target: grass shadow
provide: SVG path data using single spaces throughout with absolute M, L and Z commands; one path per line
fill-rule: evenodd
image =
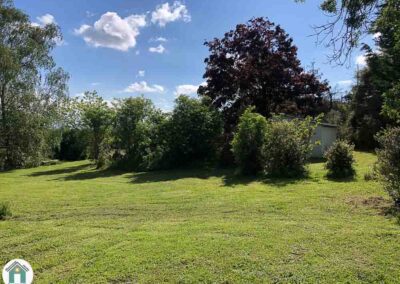
M 124 174 L 128 172 L 125 171 L 113 169 L 99 169 L 101 170 L 95 169 L 90 169 L 92 170 L 81 172 L 75 173 L 67 176 L 61 177 L 60 176 L 59 180 L 71 181 L 86 180 L 101 178 L 105 178 L 112 177 Z
M 353 182 L 357 180 L 356 175 L 351 176 L 347 177 L 334 177 L 329 175 L 325 175 L 325 178 L 330 181 L 332 182 L 343 183 L 349 182 Z
M 37 172 L 32 173 L 27 176 L 34 177 L 44 176 L 55 175 L 70 174 L 87 168 L 92 165 L 90 164 L 92 163 L 87 163 L 85 164 L 76 166 L 65 168 Z
M 164 182 L 173 181 L 190 178 L 207 179 L 213 177 L 222 177 L 224 174 L 224 170 L 211 169 L 172 169 L 174 170 L 156 171 L 146 172 L 134 173 L 132 179 L 132 183 L 139 184 L 143 183 L 147 183 Z
M 148 172 L 134 173 L 132 179 L 132 183 L 138 184 L 145 183 L 150 183 L 174 181 L 190 178 L 207 179 L 214 177 L 221 178 L 224 186 L 232 187 L 238 185 L 247 185 L 253 182 L 258 182 L 279 187 L 283 187 L 289 184 L 293 184 L 307 180 L 312 180 L 308 176 L 304 176 L 295 178 L 267 178 L 261 175 L 242 175 L 237 173 L 235 169 L 231 168 L 224 169 L 180 169 L 161 171 Z

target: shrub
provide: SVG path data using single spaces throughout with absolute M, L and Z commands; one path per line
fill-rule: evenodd
M 385 189 L 395 202 L 397 206 L 400 206 L 400 128 L 398 127 L 396 128 L 388 129 L 384 131 L 379 135 L 377 137 L 378 142 L 380 143 L 381 149 L 377 150 L 378 158 L 378 163 L 377 168 L 380 178 L 382 181 Z
M 274 117 L 268 121 L 267 132 L 265 138 L 265 143 L 263 149 L 263 156 L 265 160 L 264 167 L 265 173 L 270 176 L 275 176 L 292 177 L 304 175 L 306 172 L 306 164 L 314 145 L 311 140 L 319 120 L 319 117 L 316 122 L 310 117 L 302 120 L 298 119 L 290 120 L 286 120 L 280 117 Z
M 217 142 L 222 133 L 222 121 L 219 112 L 205 103 L 206 102 L 200 100 L 181 95 L 176 100 L 174 109 L 169 120 L 165 125 L 164 132 L 164 136 L 167 142 L 167 155 L 166 162 L 169 167 L 176 167 L 185 166 L 191 164 L 199 164 L 216 158 L 217 146 Z
M 0 203 L 0 220 L 3 220 L 7 218 L 8 217 L 12 216 L 12 215 L 9 203 L 5 203 L 4 202 Z
M 87 133 L 83 130 L 76 129 L 67 130 L 63 132 L 59 150 L 57 157 L 58 159 L 68 161 L 75 161 L 82 160 L 86 159 L 87 155 L 87 150 L 89 145 Z
M 367 181 L 375 181 L 379 180 L 379 178 L 378 165 L 379 164 L 375 163 L 374 164 L 369 170 L 369 171 L 364 174 L 364 180 Z
M 354 162 L 353 152 L 354 150 L 354 146 L 349 144 L 345 141 L 341 140 L 338 140 L 329 148 L 325 154 L 325 158 L 327 159 L 325 166 L 328 171 L 328 176 L 334 178 L 344 178 L 351 177 L 355 175 L 355 170 L 353 166 Z
M 116 149 L 117 153 L 113 157 L 118 157 L 116 161 L 116 166 L 121 168 L 137 170 L 147 170 L 157 168 L 163 156 L 163 147 L 165 143 L 160 138 L 160 130 L 165 120 L 165 114 L 155 108 L 151 100 L 141 97 L 129 98 L 118 101 L 116 105 L 116 114 L 115 125 L 113 131 Z
M 238 126 L 232 142 L 232 150 L 237 164 L 242 174 L 256 174 L 262 170 L 264 161 L 263 157 L 262 148 L 264 144 L 267 128 L 267 121 L 261 114 L 253 113 L 251 108 L 248 108 L 240 118 Z

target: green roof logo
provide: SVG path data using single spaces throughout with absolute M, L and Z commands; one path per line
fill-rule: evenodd
M 33 280 L 33 271 L 31 266 L 27 261 L 20 259 L 14 259 L 9 262 L 4 266 L 2 276 L 3 276 L 3 280 L 5 284 L 31 284 Z

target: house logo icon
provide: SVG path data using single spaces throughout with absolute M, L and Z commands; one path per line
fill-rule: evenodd
M 31 284 L 33 280 L 33 271 L 31 266 L 27 261 L 20 259 L 14 259 L 9 262 L 4 266 L 2 274 L 3 280 L 5 284 Z

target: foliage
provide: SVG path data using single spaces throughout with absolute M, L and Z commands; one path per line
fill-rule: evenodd
M 370 67 L 358 72 L 358 84 L 354 86 L 350 94 L 350 107 L 351 111 L 349 121 L 352 131 L 351 138 L 357 148 L 365 150 L 372 150 L 378 145 L 374 138 L 377 132 L 387 125 L 386 118 L 381 115 L 383 100 L 382 94 L 388 85 L 388 82 L 382 81 L 379 77 L 380 64 L 375 60 L 369 62 Z
M 315 132 L 315 130 L 321 118 L 319 117 L 315 120 L 309 116 L 303 120 L 299 119 L 288 120 L 281 117 L 274 117 L 268 121 L 267 131 L 265 139 L 265 143 L 263 149 L 263 156 L 265 160 L 264 167 L 265 173 L 270 176 L 277 176 L 292 177 L 304 175 L 306 171 L 305 165 L 315 145 L 312 142 L 312 138 Z
M 384 104 L 382 108 L 382 113 L 391 120 L 395 122 L 398 125 L 400 125 L 400 82 L 398 82 L 395 86 L 384 93 Z
M 113 130 L 114 142 L 117 152 L 117 166 L 125 168 L 146 170 L 158 168 L 161 164 L 165 149 L 165 143 L 160 136 L 161 130 L 164 124 L 165 116 L 162 112 L 156 109 L 151 101 L 142 97 L 130 98 L 119 100 L 116 104 L 116 113 L 114 126 Z
M 267 120 L 261 115 L 253 112 L 253 108 L 247 108 L 239 120 L 239 123 L 232 142 L 232 150 L 237 164 L 243 174 L 256 174 L 263 169 L 264 162 L 262 150 L 265 140 L 267 129 Z
M 255 18 L 244 24 L 237 25 L 235 30 L 228 31 L 221 39 L 215 39 L 205 43 L 211 54 L 205 59 L 206 69 L 203 77 L 207 80 L 207 84 L 199 88 L 199 94 L 210 99 L 213 106 L 222 111 L 225 123 L 225 132 L 230 133 L 235 127 L 240 116 L 248 106 L 254 106 L 256 112 L 266 117 L 270 117 L 272 113 L 281 113 L 307 115 L 315 115 L 327 109 L 326 98 L 329 92 L 329 85 L 325 82 L 321 82 L 316 71 L 308 72 L 303 69 L 297 56 L 297 47 L 293 45 L 293 41 L 281 27 L 263 18 Z
M 325 166 L 328 171 L 328 176 L 334 178 L 344 178 L 351 177 L 355 175 L 354 163 L 354 159 L 353 154 L 354 146 L 349 144 L 345 141 L 341 140 L 338 140 L 329 148 L 325 154 L 325 158 L 327 159 Z
M 47 143 L 48 133 L 59 118 L 59 107 L 64 103 L 66 96 L 68 75 L 60 68 L 57 69 L 50 53 L 61 36 L 58 27 L 52 24 L 41 27 L 32 25 L 27 15 L 13 6 L 11 1 L 0 1 L 0 143 L 2 158 L 0 165 L 7 169 L 38 165 L 42 159 L 49 151 Z
M 168 147 L 168 152 L 166 158 L 166 163 L 171 167 L 178 167 L 196 163 L 201 163 L 216 157 L 217 145 L 222 132 L 222 122 L 219 114 L 216 110 L 209 106 L 203 101 L 185 96 L 181 95 L 176 100 L 174 109 L 166 125 L 166 139 Z
M 3 220 L 7 218 L 8 217 L 12 216 L 11 209 L 10 210 L 10 205 L 9 203 L 1 202 L 0 203 L 0 220 Z
M 66 129 L 62 134 L 62 138 L 60 144 L 59 150 L 57 154 L 57 158 L 61 160 L 70 161 L 74 161 L 83 160 L 87 158 L 87 152 L 89 144 L 88 138 L 87 131 L 80 129 Z
M 80 100 L 78 105 L 80 109 L 82 116 L 82 123 L 88 130 L 90 138 L 90 157 L 98 163 L 100 156 L 103 160 L 107 155 L 105 152 L 110 148 L 108 147 L 110 130 L 112 124 L 113 118 L 113 112 L 104 100 L 95 92 L 85 92 L 84 97 Z M 99 168 L 105 162 L 103 161 L 98 164 Z
M 373 27 L 376 16 L 381 8 L 389 0 L 322 0 L 320 7 L 323 12 L 326 13 L 330 20 L 326 24 L 318 25 L 314 27 L 316 34 L 318 37 L 318 42 L 323 43 L 327 46 L 332 48 L 333 55 L 329 56 L 330 60 L 340 64 L 344 64 L 350 59 L 352 51 L 359 46 L 361 40 L 365 34 L 370 32 Z M 294 0 L 297 2 L 303 2 L 306 0 Z
M 347 98 L 342 101 L 333 101 L 332 105 L 332 109 L 324 116 L 324 122 L 336 125 L 337 127 L 338 133 L 337 135 L 338 139 L 346 140 L 350 140 L 352 137 L 353 130 L 350 125 L 351 105 Z
M 385 189 L 393 199 L 398 207 L 400 204 L 400 127 L 388 129 L 379 134 L 377 138 L 380 144 L 381 148 L 377 150 L 378 160 L 378 164 L 377 168 Z

